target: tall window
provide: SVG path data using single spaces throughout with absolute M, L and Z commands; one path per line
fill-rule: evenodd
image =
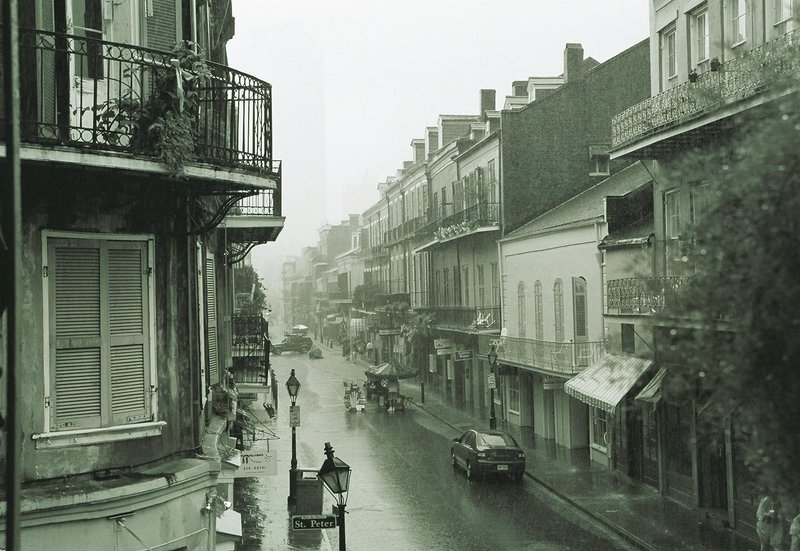
M 674 190 L 664 194 L 665 241 L 665 252 L 667 263 L 667 269 L 668 275 L 678 272 L 678 266 L 681 261 L 680 242 L 681 223 L 680 214 L 680 197 L 679 190 Z
M 526 337 L 526 323 L 525 300 L 525 287 L 524 282 L 520 281 L 517 288 L 518 310 L 518 337 Z
M 151 371 L 151 324 L 154 315 L 151 304 L 150 258 L 152 245 L 146 240 L 114 240 L 47 237 L 47 274 L 48 328 L 50 336 L 49 373 L 50 431 L 75 430 L 105 427 L 150 421 L 152 417 L 150 388 L 154 375 Z
M 544 340 L 543 308 L 542 289 L 541 281 L 537 280 L 534 285 L 534 311 L 535 323 L 536 339 L 540 341 Z
M 734 45 L 747 41 L 746 21 L 747 13 L 746 4 L 747 0 L 733 0 L 731 5 L 732 27 L 731 40 L 733 45 Z
M 484 265 L 480 263 L 477 267 L 477 276 L 478 298 L 478 306 L 482 308 L 486 306 L 485 287 L 485 280 Z
M 708 13 L 705 7 L 692 15 L 692 60 L 694 65 L 698 65 L 709 58 L 710 41 L 708 19 Z
M 489 183 L 492 183 L 496 181 L 496 163 L 494 159 L 492 159 L 488 161 L 488 163 Z
M 790 23 L 793 16 L 793 0 L 774 0 L 774 12 L 775 27 L 778 33 L 779 34 L 783 34 L 790 30 Z
M 573 298 L 574 312 L 575 340 L 586 340 L 588 335 L 587 306 L 587 299 L 586 280 L 580 276 L 573 279 Z
M 607 413 L 602 409 L 595 407 L 590 407 L 590 413 L 591 441 L 593 446 L 605 449 L 607 446 Z
M 709 184 L 701 184 L 696 186 L 691 190 L 690 197 L 691 220 L 693 224 L 696 224 L 704 218 L 708 211 L 709 207 Z
M 465 306 L 470 306 L 470 288 L 469 267 L 464 266 L 462 270 L 463 304 Z
M 508 385 L 508 409 L 510 412 L 519 413 L 520 409 L 519 377 L 517 374 L 507 377 Z
M 492 306 L 497 307 L 500 303 L 500 297 L 499 278 L 498 267 L 497 263 L 493 262 L 490 265 L 491 289 L 492 293 Z
M 437 270 L 434 275 L 435 283 L 434 296 L 435 294 L 435 304 L 439 305 L 443 304 L 444 298 L 442 292 L 443 288 L 442 283 L 442 275 L 441 271 Z
M 453 303 L 451 304 L 457 305 L 461 305 L 462 298 L 461 291 L 461 273 L 458 266 L 454 266 L 452 271 L 453 281 L 453 291 L 452 289 Z
M 554 318 L 555 338 L 556 342 L 564 342 L 564 314 L 563 291 L 563 284 L 561 279 L 557 279 L 554 284 Z
M 676 31 L 674 27 L 672 27 L 662 33 L 662 53 L 664 61 L 664 67 L 667 78 L 674 78 L 677 74 L 676 40 Z
M 449 274 L 449 269 L 444 267 L 443 272 L 443 291 L 442 298 L 443 296 L 443 301 L 442 305 L 450 305 L 449 280 L 450 279 Z

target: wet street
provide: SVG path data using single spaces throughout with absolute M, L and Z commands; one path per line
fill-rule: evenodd
M 346 523 L 348 549 L 423 550 L 478 550 L 627 549 L 628 544 L 527 478 L 520 484 L 507 480 L 468 481 L 461 470 L 453 471 L 450 462 L 450 444 L 459 431 L 412 405 L 404 412 L 390 413 L 378 408 L 374 398 L 363 412 L 346 412 L 343 403 L 343 380 L 365 380 L 363 363 L 356 365 L 323 348 L 324 359 L 310 360 L 307 355 L 290 353 L 272 358 L 279 385 L 279 405 L 277 417 L 267 423 L 276 436 L 255 442 L 253 449 L 269 448 L 277 463 L 277 474 L 241 481 L 255 494 L 263 521 L 263 534 L 260 547 L 263 551 L 297 549 L 319 550 L 338 549 L 338 529 L 299 532 L 291 530 L 286 503 L 291 452 L 291 431 L 288 418 L 289 399 L 284 386 L 292 368 L 302 385 L 297 402 L 301 409 L 301 424 L 297 431 L 298 469 L 318 469 L 324 461 L 323 444 L 330 441 L 339 457 L 351 466 L 352 471 Z M 323 513 L 330 513 L 334 498 L 324 491 Z M 259 549 L 256 545 L 248 545 L 247 550 Z

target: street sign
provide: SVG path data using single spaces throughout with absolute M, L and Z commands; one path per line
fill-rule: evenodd
M 442 356 L 450 354 L 453 351 L 449 348 L 437 348 L 436 351 L 437 355 Z
M 290 408 L 290 417 L 289 421 L 290 423 L 290 427 L 296 427 L 300 426 L 300 407 L 296 405 L 292 405 Z
M 473 351 L 470 349 L 466 349 L 464 350 L 457 350 L 455 353 L 455 361 L 465 361 L 473 359 Z
M 434 339 L 434 347 L 437 349 L 446 348 L 448 349 L 452 347 L 452 344 L 449 338 L 441 338 L 439 339 Z
M 277 464 L 274 458 L 265 452 L 242 451 L 241 454 L 241 465 L 234 472 L 233 477 L 238 478 L 255 477 L 273 475 L 277 474 Z
M 490 389 L 497 389 L 496 385 L 495 374 L 493 373 L 489 373 L 488 376 L 488 385 Z
M 336 517 L 332 515 L 292 515 L 292 528 L 296 530 L 311 530 L 333 528 L 337 526 Z

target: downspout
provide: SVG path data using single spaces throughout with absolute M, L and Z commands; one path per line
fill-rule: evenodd
M 20 129 L 20 80 L 17 0 L 6 0 L 3 4 L 2 18 L 5 23 L 2 46 L 2 63 L 6 70 L 3 88 L 3 98 L 5 114 L 6 155 L 4 161 L 4 176 L 0 185 L 0 208 L 2 228 L 0 235 L 0 272 L 5 280 L 0 291 L 0 317 L 3 309 L 7 312 L 7 358 L 6 373 L 2 373 L 6 378 L 6 391 L 7 417 L 5 429 L 7 435 L 6 446 L 5 484 L 6 524 L 5 548 L 11 551 L 21 550 L 21 438 L 20 413 L 18 408 L 17 375 L 22 359 L 22 337 L 20 317 L 22 302 L 19 290 L 22 282 L 21 168 L 20 151 L 21 134 Z
M 190 18 L 191 24 L 191 41 L 192 39 L 194 53 L 197 54 L 198 52 L 197 20 L 197 0 L 191 0 L 190 8 L 191 10 Z

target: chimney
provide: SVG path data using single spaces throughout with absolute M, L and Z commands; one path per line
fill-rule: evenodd
M 528 97 L 528 80 L 523 81 L 514 81 L 512 85 L 513 91 L 513 96 L 523 96 Z
M 496 108 L 496 90 L 492 89 L 480 89 L 480 107 L 479 116 L 484 117 L 487 111 L 494 111 Z
M 438 149 L 439 136 L 439 132 L 438 127 L 426 127 L 425 132 L 425 148 L 427 157 L 430 158 Z
M 584 52 L 581 44 L 577 43 L 567 43 L 564 52 L 564 79 L 565 83 L 573 82 L 583 77 L 583 70 Z
M 359 214 L 349 214 L 349 225 L 352 227 L 356 228 L 361 226 L 361 215 Z
M 413 139 L 411 142 L 413 152 L 413 156 L 412 158 L 414 163 L 424 160 L 426 156 L 425 154 L 426 148 L 424 139 Z

